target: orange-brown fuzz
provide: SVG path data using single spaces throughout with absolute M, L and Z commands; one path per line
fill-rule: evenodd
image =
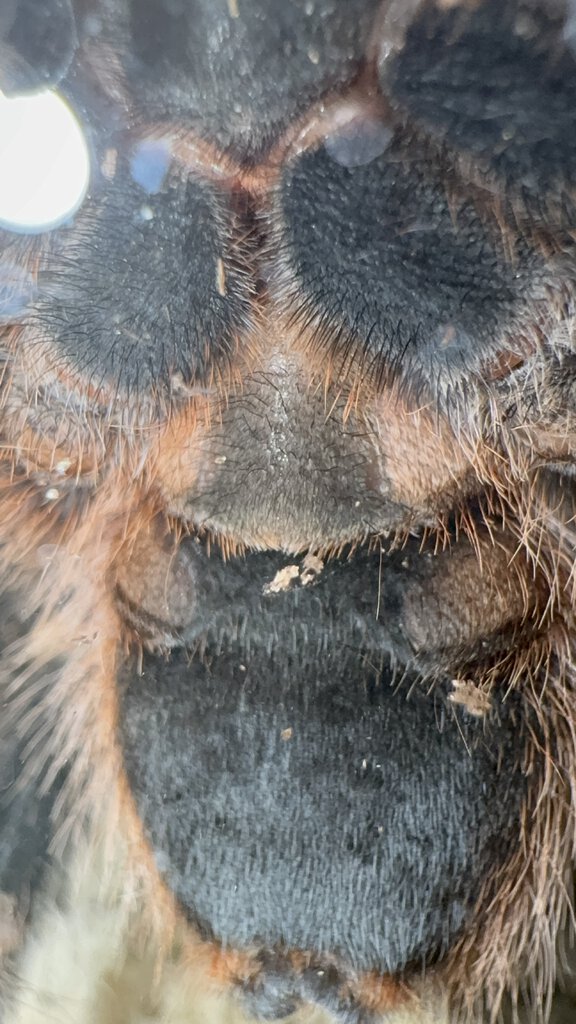
M 195 440 L 221 415 L 213 399 L 193 399 L 151 437 L 127 436 L 99 465 L 100 481 L 86 504 L 61 511 L 62 498 L 46 501 L 46 485 L 36 483 L 22 449 L 21 432 L 11 450 L 9 437 L 4 438 L 3 515 L 0 527 L 6 583 L 24 594 L 39 618 L 24 643 L 16 646 L 6 661 L 25 724 L 29 665 L 38 670 L 55 658 L 62 658 L 63 669 L 42 697 L 58 724 L 60 764 L 70 757 L 76 765 L 69 795 L 75 817 L 64 822 L 63 835 L 79 828 L 85 819 L 107 836 L 120 830 L 129 842 L 134 886 L 140 907 L 146 907 L 144 933 L 149 941 L 152 934 L 160 966 L 169 953 L 176 930 L 183 931 L 173 899 L 160 879 L 125 780 L 115 738 L 116 712 L 115 680 L 125 632 L 113 595 L 117 582 L 126 582 L 127 567 L 143 566 L 156 544 L 155 533 L 164 502 L 189 487 L 197 470 L 194 461 Z M 564 765 L 573 780 L 576 761 L 571 647 L 560 630 L 557 641 L 549 632 L 550 665 L 556 657 L 560 666 L 542 671 L 542 654 L 525 652 L 523 686 L 541 727 L 547 771 L 544 784 L 525 813 L 522 849 L 497 877 L 489 879 L 479 901 L 478 931 L 472 929 L 450 954 L 441 972 L 460 1003 L 475 1013 L 480 1003 L 494 1009 L 520 964 L 527 972 L 536 957 L 544 966 L 534 980 L 535 990 L 542 993 L 550 978 L 554 927 L 563 919 L 566 905 L 562 878 L 575 844 L 565 786 L 556 766 Z M 368 391 L 370 415 L 387 446 L 381 454 L 396 494 L 416 505 L 431 493 L 458 491 L 473 464 L 454 443 L 452 432 L 426 410 L 410 410 L 398 396 L 375 399 Z M 519 619 L 528 612 L 526 593 L 532 593 L 530 575 L 521 558 L 483 542 L 476 558 L 467 559 L 461 601 L 488 576 L 494 580 L 491 602 L 495 625 L 510 608 Z M 195 962 L 206 960 L 206 972 L 218 986 L 256 977 L 253 958 L 241 953 L 224 953 L 200 942 L 190 930 L 184 946 Z M 393 979 L 368 976 L 353 987 L 361 1004 L 383 1014 L 410 997 L 408 988 Z M 62 457 L 76 466 L 84 452 L 58 447 L 48 459 L 50 439 L 26 433 L 26 446 L 48 471 Z M 543 904 L 549 906 L 550 935 L 530 927 Z M 43 751 L 31 755 L 28 773 L 42 772 Z M 443 601 L 456 583 L 449 570 L 438 594 Z M 562 610 L 570 633 L 573 613 L 564 600 Z M 502 556 L 513 568 L 507 580 L 502 572 Z M 538 934 L 536 955 L 526 936 Z M 329 406 L 336 396 L 329 384 L 325 399 Z M 541 702 L 542 673 L 546 679 L 546 702 Z M 72 590 L 63 611 L 58 600 Z M 537 814 L 545 796 L 547 817 Z M 403 466 L 417 467 L 415 473 L 406 474 Z M 320 386 L 310 372 L 310 388 Z M 156 551 L 160 577 L 163 557 Z
M 377 1015 L 383 1016 L 397 1010 L 403 1005 L 417 1002 L 414 995 L 403 982 L 388 976 L 384 976 L 373 972 L 360 975 L 357 983 L 350 987 L 351 996 L 368 1012 Z
M 122 653 L 133 637 L 115 601 L 118 586 L 141 606 L 171 616 L 170 551 L 164 544 L 164 524 L 204 470 L 211 440 L 235 396 L 272 373 L 277 359 L 300 381 L 306 409 L 320 396 L 326 416 L 369 430 L 374 448 L 373 485 L 386 481 L 389 498 L 410 509 L 415 524 L 437 530 L 441 549 L 443 516 L 481 489 L 495 495 L 510 537 L 493 543 L 463 518 L 462 527 L 473 548 L 439 562 L 436 609 L 426 602 L 427 624 L 416 590 L 408 601 L 405 620 L 417 650 L 459 617 L 467 634 L 534 620 L 536 636 L 522 636 L 517 649 L 474 681 L 493 701 L 504 697 L 500 685 L 521 691 L 539 727 L 524 764 L 528 779 L 543 762 L 545 777 L 525 808 L 520 848 L 479 893 L 475 926 L 453 947 L 438 973 L 453 995 L 454 1005 L 479 1019 L 494 1020 L 506 988 L 522 979 L 538 1005 L 554 980 L 556 936 L 568 913 L 567 867 L 575 858 L 576 735 L 574 519 L 551 509 L 530 476 L 536 461 L 572 458 L 576 449 L 576 426 L 570 417 L 503 429 L 497 424 L 488 442 L 481 428 L 468 425 L 458 432 L 432 407 L 415 408 L 392 383 L 376 384 L 357 359 L 343 364 L 316 340 L 314 329 L 295 326 L 287 299 L 263 304 L 252 332 L 239 340 L 230 370 L 214 379 L 204 395 L 188 396 L 184 385 L 169 408 L 151 402 L 129 407 L 106 384 L 92 385 L 65 363 L 50 338 L 38 338 L 32 328 L 5 329 L 0 340 L 11 364 L 3 379 L 0 473 L 0 547 L 4 585 L 15 590 L 36 624 L 6 653 L 5 672 L 21 727 L 26 728 L 38 696 L 56 724 L 57 768 L 70 759 L 75 765 L 67 794 L 68 811 L 57 843 L 88 825 L 98 836 L 124 836 L 130 851 L 126 892 L 132 892 L 143 944 L 151 943 L 161 972 L 178 935 L 182 960 L 201 964 L 207 978 L 221 988 L 256 979 L 259 968 L 253 954 L 221 950 L 203 941 L 184 923 L 168 889 L 161 880 L 126 781 L 116 740 L 116 678 Z M 230 189 L 243 188 L 273 210 L 273 191 L 285 161 L 332 130 L 337 107 L 327 102 L 288 133 L 264 169 L 243 170 L 200 140 L 182 137 L 174 149 L 176 161 L 209 177 L 218 162 Z M 361 976 L 349 990 L 367 1010 L 386 1015 L 414 997 L 408 983 L 373 974 Z M 391 49 L 398 46 L 420 0 L 390 2 L 378 22 L 378 46 L 387 33 Z M 92 54 L 94 72 L 116 96 L 123 91 L 121 71 L 113 51 L 101 47 Z M 274 546 L 279 537 L 256 526 L 245 535 L 223 538 L 230 551 L 255 543 Z M 20 940 L 8 906 L 2 903 L 0 946 L 9 949 Z M 519 357 L 505 349 L 485 378 L 496 382 L 515 368 Z M 48 751 L 32 750 L 26 769 L 31 778 L 45 773 Z M 55 659 L 63 666 L 44 689 L 27 687 L 34 674 L 48 673 Z M 28 271 L 34 276 L 39 268 L 38 245 L 29 241 Z M 326 550 L 364 537 L 326 537 Z M 292 968 L 303 970 L 310 958 L 295 952 Z M 436 0 L 440 7 L 455 6 L 460 0 Z M 409 517 L 399 525 L 399 534 L 413 525 Z M 78 407 L 74 415 L 67 404 L 71 395 Z M 477 0 L 461 0 L 464 9 Z

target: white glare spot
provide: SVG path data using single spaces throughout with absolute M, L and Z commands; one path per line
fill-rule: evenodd
M 88 186 L 90 166 L 87 145 L 77 118 L 64 100 L 54 92 L 44 92 L 29 96 L 8 98 L 0 94 L 0 225 L 16 232 L 34 233 L 46 230 L 64 222 L 77 210 L 85 195 Z

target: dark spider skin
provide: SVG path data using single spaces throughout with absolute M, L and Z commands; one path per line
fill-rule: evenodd
M 445 188 L 446 167 L 432 165 L 426 148 L 391 141 L 384 153 L 365 166 L 354 168 L 336 166 L 325 147 L 304 155 L 285 171 L 282 183 L 281 206 L 290 261 L 301 296 L 309 307 L 320 310 L 332 322 L 341 322 L 345 331 L 359 344 L 401 375 L 428 381 L 437 372 L 453 378 L 477 370 L 491 352 L 494 338 L 518 333 L 517 315 L 523 300 L 544 278 L 549 270 L 520 236 L 513 257 L 506 253 L 501 233 L 481 219 L 464 195 L 458 198 L 458 213 Z
M 495 3 L 485 3 L 463 17 L 457 7 L 443 16 L 431 7 L 426 8 L 407 33 L 405 46 L 389 68 L 383 63 L 380 76 L 396 102 L 408 110 L 418 124 L 433 124 L 435 134 L 443 135 L 452 150 L 472 155 L 484 172 L 488 169 L 511 190 L 517 190 L 537 203 L 563 184 L 570 186 L 576 155 L 573 133 L 576 91 L 573 51 L 558 44 L 563 24 L 562 6 L 552 4 L 508 5 L 504 10 Z M 457 39 L 457 52 L 450 50 L 450 39 Z M 417 67 L 425 52 L 426 68 Z
M 16 924 L 6 943 L 0 1002 L 7 1024 L 21 1024 L 18 987 L 52 901 L 64 914 L 74 902 L 67 887 L 85 847 L 125 845 L 111 860 L 126 876 L 120 897 L 166 929 L 160 938 L 143 924 L 133 956 L 157 940 L 159 961 L 177 946 L 183 964 L 206 955 L 206 990 L 216 983 L 257 1020 L 276 1020 L 314 1004 L 341 1024 L 482 1024 L 519 985 L 544 1019 L 576 847 L 573 538 L 576 66 L 572 6 L 552 0 L 9 0 L 0 11 L 0 88 L 9 95 L 56 86 L 79 116 L 92 154 L 89 193 L 71 220 L 44 234 L 24 236 L 0 228 L 0 266 L 10 307 L 1 320 L 0 491 L 1 605 L 0 892 L 13 901 Z M 105 1011 L 84 1009 L 75 1024 L 109 1024 Z
M 7 0 L 0 13 L 0 36 L 2 44 L 2 75 L 4 91 L 27 91 L 40 87 L 53 85 L 62 79 L 69 67 L 77 44 L 76 25 L 71 3 L 67 0 L 55 0 L 42 4 L 35 0 L 21 2 L 17 0 Z
M 202 641 L 203 657 L 188 666 L 182 656 L 160 670 L 147 658 L 142 678 L 133 678 L 122 698 L 120 727 L 130 781 L 164 874 L 202 932 L 234 947 L 258 942 L 264 947 L 314 948 L 320 958 L 334 953 L 357 969 L 399 973 L 412 963 L 430 963 L 445 951 L 461 929 L 485 873 L 507 857 L 525 788 L 518 752 L 523 749 L 521 711 L 514 700 L 494 709 L 488 720 L 461 713 L 449 702 L 450 679 L 439 680 L 431 698 L 416 677 L 395 680 L 388 666 L 390 653 L 409 652 L 409 637 L 401 643 L 403 555 L 391 556 L 386 571 L 391 584 L 377 621 L 369 595 L 377 591 L 378 559 L 358 555 L 350 565 L 331 563 L 316 583 L 266 596 L 265 587 L 284 561 L 271 553 L 251 554 L 237 576 L 235 601 L 226 609 L 221 595 L 231 590 L 229 571 L 213 558 L 204 558 L 192 543 L 198 610 L 181 637 L 190 645 Z M 400 586 L 394 602 L 392 582 L 397 575 Z M 415 906 L 413 892 L 423 893 Z

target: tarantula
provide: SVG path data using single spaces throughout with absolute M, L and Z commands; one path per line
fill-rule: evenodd
M 484 1024 L 526 1005 L 532 1021 L 547 1021 L 556 980 L 568 985 L 576 840 L 575 407 L 576 365 L 576 15 L 572 3 L 540 0 L 5 0 L 0 11 L 0 88 L 9 95 L 54 87 L 83 124 L 92 158 L 89 194 L 69 221 L 34 235 L 1 229 L 0 541 L 2 574 L 0 925 L 2 1022 L 81 1024 L 297 1019 L 369 1024 Z

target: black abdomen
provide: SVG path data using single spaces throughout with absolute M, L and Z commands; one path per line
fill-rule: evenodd
M 129 682 L 122 696 L 121 736 L 130 782 L 162 873 L 191 918 L 206 936 L 230 945 L 294 948 L 339 956 L 354 969 L 397 973 L 408 965 L 432 961 L 447 950 L 471 915 L 483 883 L 511 853 L 518 840 L 520 807 L 525 789 L 521 768 L 524 746 L 519 706 L 512 697 L 480 719 L 447 701 L 452 681 L 439 682 L 431 692 L 421 684 L 395 684 L 377 640 L 378 623 L 362 623 L 353 587 L 335 571 L 332 579 L 340 588 L 336 623 L 329 578 L 313 589 L 274 594 L 246 604 L 223 644 L 210 634 L 203 658 L 178 656 L 168 665 L 148 659 L 143 677 Z M 260 560 L 277 556 L 256 554 L 245 561 L 247 575 Z

